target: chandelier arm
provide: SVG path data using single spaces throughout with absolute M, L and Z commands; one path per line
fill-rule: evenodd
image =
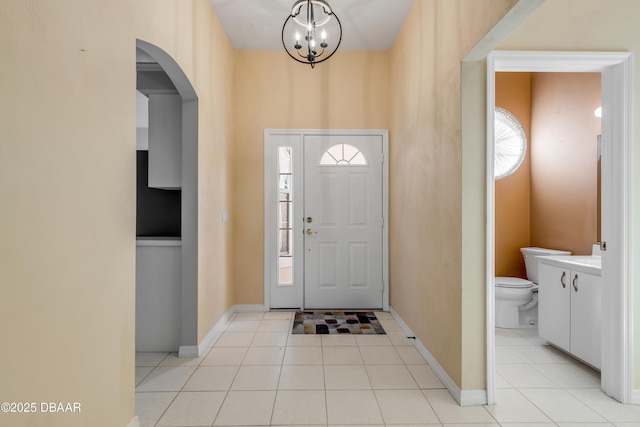
M 334 12 L 332 15 L 336 20 L 338 22 L 340 33 L 340 37 L 336 46 L 334 50 L 325 58 L 319 61 L 314 61 L 314 65 L 325 61 L 332 57 L 338 49 L 341 43 L 342 39 L 342 28 L 341 23 L 338 17 Z

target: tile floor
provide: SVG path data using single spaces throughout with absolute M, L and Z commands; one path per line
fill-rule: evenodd
M 237 313 L 220 337 L 199 359 L 180 359 L 171 353 L 137 353 L 136 358 L 136 410 L 141 426 L 187 427 L 204 426 L 420 426 L 472 424 L 486 426 L 513 426 L 523 424 L 532 427 L 550 425 L 589 427 L 595 425 L 640 426 L 640 407 L 620 405 L 604 396 L 599 390 L 598 374 L 549 346 L 538 338 L 535 331 L 496 331 L 498 405 L 489 406 L 459 407 L 388 313 L 377 313 L 388 335 L 377 336 L 340 336 L 290 335 L 291 312 L 267 313 Z

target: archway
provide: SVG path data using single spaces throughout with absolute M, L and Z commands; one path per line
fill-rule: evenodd
M 199 354 L 197 329 L 198 309 L 197 303 L 198 245 L 197 225 L 198 221 L 198 97 L 186 74 L 170 55 L 158 47 L 142 40 L 136 40 L 136 58 L 138 74 L 138 89 L 150 93 L 159 94 L 170 90 L 180 96 L 174 117 L 180 128 L 178 132 L 178 148 L 173 151 L 177 171 L 173 174 L 178 183 L 171 187 L 180 190 L 180 230 L 178 263 L 180 271 L 176 275 L 179 281 L 174 290 L 174 307 L 179 327 L 177 334 L 178 348 L 174 348 L 169 351 L 178 351 L 180 357 L 195 357 Z M 136 307 L 136 319 L 138 316 L 138 301 Z M 136 272 L 136 283 L 140 272 Z M 160 80 L 152 78 L 159 76 Z M 156 73 L 150 75 L 143 73 Z

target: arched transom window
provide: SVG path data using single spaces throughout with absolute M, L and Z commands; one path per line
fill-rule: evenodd
M 335 166 L 360 166 L 367 165 L 367 160 L 363 153 L 354 146 L 347 144 L 336 144 L 325 151 L 320 161 L 320 165 Z

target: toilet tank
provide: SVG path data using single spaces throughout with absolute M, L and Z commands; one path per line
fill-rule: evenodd
M 571 252 L 558 250 L 534 247 L 520 248 L 525 261 L 525 266 L 527 275 L 527 279 L 537 284 L 538 282 L 538 263 L 537 256 L 564 256 L 571 255 Z

